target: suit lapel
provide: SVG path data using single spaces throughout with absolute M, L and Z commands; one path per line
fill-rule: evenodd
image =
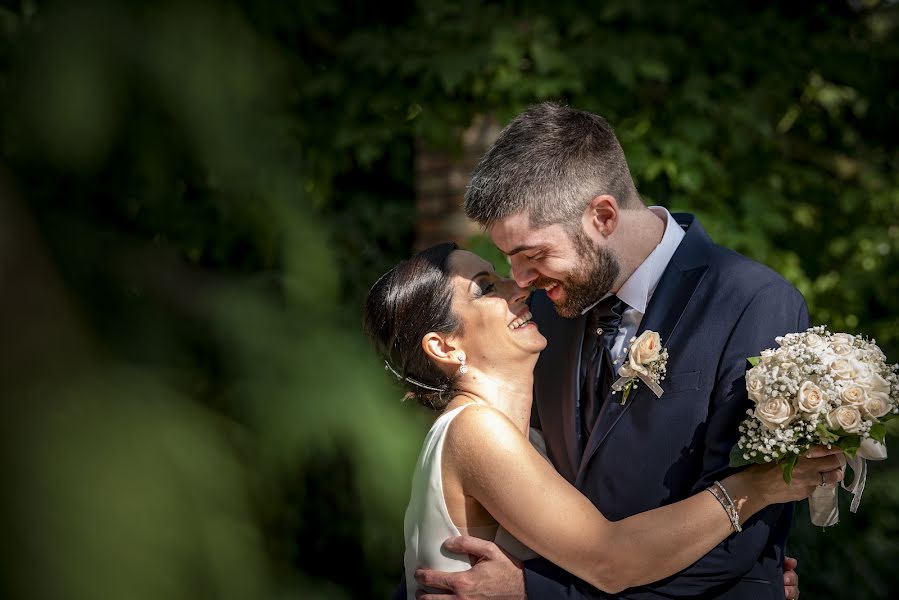
M 659 332 L 663 346 L 670 347 L 670 341 L 693 295 L 707 271 L 707 262 L 712 243 L 698 222 L 690 215 L 676 214 L 678 224 L 688 227 L 685 235 L 659 281 L 636 335 L 648 330 Z M 576 485 L 580 485 L 585 475 L 587 465 L 595 452 L 608 438 L 615 426 L 635 402 L 656 400 L 655 396 L 645 391 L 645 386 L 641 385 L 636 392 L 630 395 L 625 405 L 621 405 L 621 394 L 615 394 L 608 398 L 594 425 L 579 466 Z
M 580 442 L 578 436 L 581 429 L 580 424 L 579 393 L 580 383 L 579 372 L 581 343 L 586 318 L 569 319 L 558 316 L 552 303 L 541 290 L 532 297 L 531 310 L 542 334 L 547 338 L 548 346 L 552 351 L 542 353 L 535 368 L 535 398 L 544 432 L 561 434 L 560 443 L 548 444 L 551 459 L 557 469 L 568 481 L 573 483 L 581 459 Z

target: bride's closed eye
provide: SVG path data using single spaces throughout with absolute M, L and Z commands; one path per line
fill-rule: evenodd
M 476 289 L 475 296 L 479 297 L 491 294 L 496 290 L 496 286 L 493 282 L 488 280 L 484 280 L 479 283 Z

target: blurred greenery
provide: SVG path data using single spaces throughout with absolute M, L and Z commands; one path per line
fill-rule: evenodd
M 555 98 L 603 115 L 615 126 L 641 193 L 651 202 L 697 213 L 716 240 L 778 269 L 807 295 L 815 322 L 874 336 L 893 360 L 899 359 L 899 203 L 897 2 L 869 0 L 808 3 L 612 0 L 585 7 L 571 0 L 490 3 L 430 0 L 389 3 L 263 0 L 156 2 L 2 0 L 0 9 L 0 279 L 2 471 L 0 593 L 9 598 L 296 598 L 385 597 L 402 571 L 402 514 L 427 415 L 402 403 L 359 333 L 361 301 L 373 279 L 411 251 L 415 222 L 413 157 L 417 143 L 458 154 L 464 129 L 480 114 L 505 122 L 529 103 Z M 812 530 L 801 508 L 791 541 L 806 596 L 886 598 L 898 581 L 899 478 L 894 460 L 873 465 L 861 510 L 826 532 Z M 470 244 L 500 261 L 483 236 Z

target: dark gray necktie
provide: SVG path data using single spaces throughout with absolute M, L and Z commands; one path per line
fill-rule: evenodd
M 616 373 L 612 361 L 612 348 L 617 336 L 623 312 L 628 305 L 613 295 L 601 301 L 588 312 L 582 356 L 586 358 L 586 371 L 584 376 L 580 400 L 583 441 L 588 439 L 604 401 L 610 391 Z

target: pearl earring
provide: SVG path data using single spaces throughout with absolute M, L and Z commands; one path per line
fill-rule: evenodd
M 459 358 L 461 364 L 459 368 L 459 373 L 465 375 L 468 371 L 468 367 L 466 366 L 465 355 L 461 354 Z

